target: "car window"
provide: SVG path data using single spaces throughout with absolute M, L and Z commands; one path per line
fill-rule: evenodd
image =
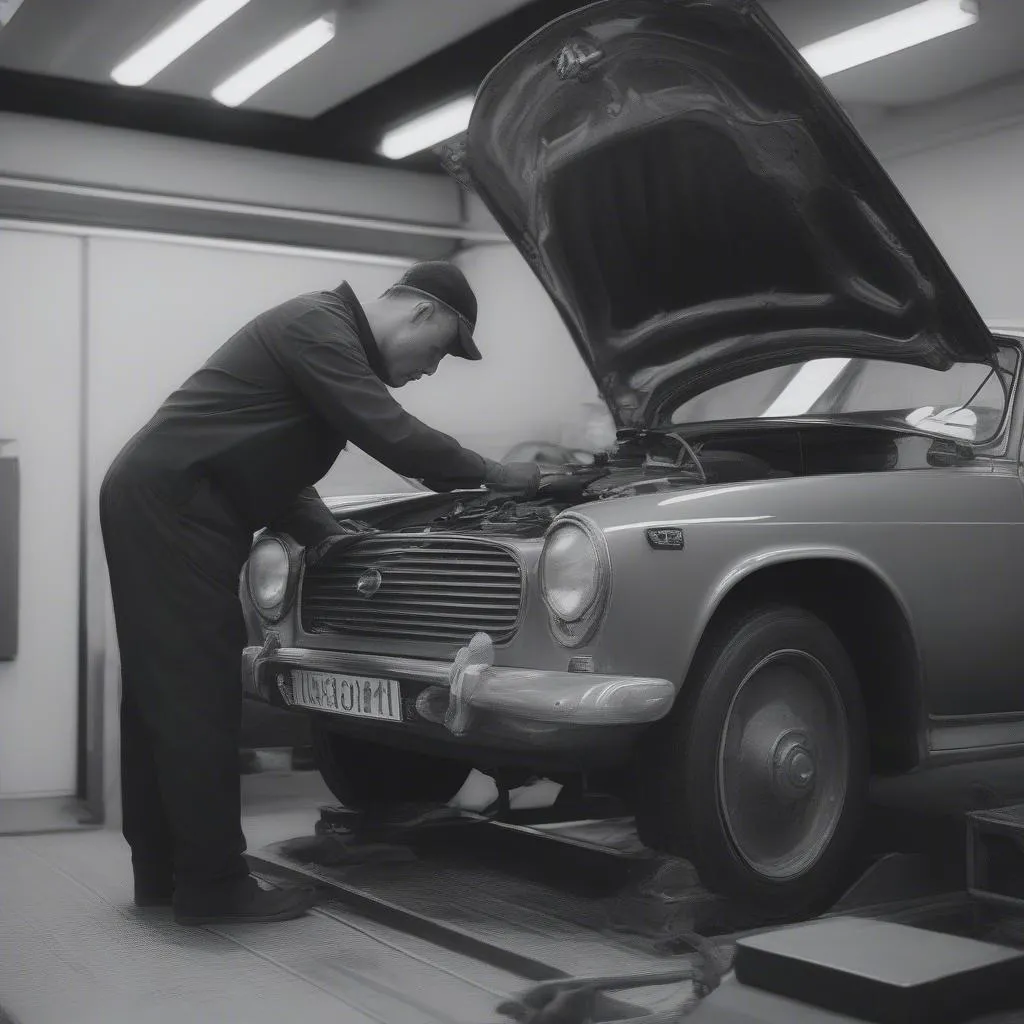
M 962 363 L 943 371 L 877 360 L 853 359 L 817 359 L 766 370 L 717 386 L 677 407 L 671 419 L 674 424 L 755 418 L 832 417 L 891 425 L 909 425 L 927 432 L 977 442 L 988 441 L 998 433 L 1004 415 L 1009 384 L 1017 366 L 1015 355 L 1008 371 L 998 372 L 986 365 Z

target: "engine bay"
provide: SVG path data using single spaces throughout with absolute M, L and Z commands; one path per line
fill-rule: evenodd
M 359 517 L 366 526 L 391 532 L 465 532 L 522 537 L 541 537 L 558 514 L 568 508 L 602 500 L 706 486 L 832 473 L 869 472 L 926 465 L 935 440 L 921 435 L 855 426 L 775 424 L 754 430 L 733 425 L 719 430 L 621 430 L 614 448 L 594 454 L 591 464 L 541 464 L 541 484 L 536 498 L 518 501 L 490 492 L 428 493 L 397 508 L 386 507 Z

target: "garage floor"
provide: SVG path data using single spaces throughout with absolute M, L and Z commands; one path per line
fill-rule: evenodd
M 244 775 L 245 830 L 256 871 L 267 878 L 296 867 L 334 886 L 309 917 L 290 923 L 194 929 L 175 926 L 169 909 L 139 909 L 132 906 L 129 854 L 119 832 L 108 829 L 0 836 L 0 1024 L 35 1024 L 160 1022 L 276 1024 L 288 1018 L 308 1024 L 372 1021 L 382 1024 L 480 1024 L 501 1019 L 496 1006 L 528 985 L 520 971 L 367 915 L 356 912 L 340 891 L 398 906 L 525 960 L 543 963 L 557 975 L 653 971 L 678 965 L 662 943 L 666 931 L 692 928 L 728 944 L 729 934 L 755 927 L 684 877 L 635 877 L 635 841 L 618 822 L 574 826 L 567 832 L 577 848 L 487 824 L 424 833 L 403 862 L 330 863 L 330 838 L 314 835 L 320 807 L 336 803 L 315 772 Z M 834 1020 L 728 982 L 690 1019 L 698 1021 Z M 633 1006 L 659 1010 L 679 1003 L 679 985 L 630 992 Z M 977 779 L 947 774 L 923 784 L 955 802 Z M 596 845 L 614 850 L 591 862 L 587 849 Z M 890 794 L 894 817 L 902 817 L 900 793 Z M 1020 787 L 1021 774 L 1005 774 L 1006 788 Z M 918 778 L 912 803 L 927 802 Z
M 169 909 L 138 909 L 132 904 L 130 863 L 126 846 L 117 830 L 97 830 L 0 837 L 0 1005 L 14 1024 L 157 1022 L 278 1022 L 288 1017 L 308 1024 L 371 1021 L 381 1024 L 478 1022 L 498 1019 L 495 1009 L 502 1000 L 524 988 L 523 977 L 355 914 L 326 898 L 309 917 L 291 923 L 194 929 L 175 926 Z M 523 882 L 517 891 L 495 889 L 501 873 L 493 864 L 459 874 L 432 864 L 426 847 L 415 864 L 345 874 L 347 882 L 363 882 L 383 895 L 428 912 L 431 903 L 450 907 L 449 920 L 526 957 L 534 956 L 567 973 L 664 970 L 665 958 L 627 940 L 602 938 L 568 898 L 553 906 L 543 884 Z M 295 837 L 312 838 L 320 807 L 335 802 L 314 772 L 244 776 L 245 828 L 251 854 L 268 863 L 294 863 L 284 852 Z M 656 1007 L 679 999 L 678 987 L 646 990 L 642 1005 Z M 485 855 L 478 843 L 468 856 Z
M 193 929 L 174 925 L 169 909 L 137 909 L 132 904 L 128 851 L 118 832 L 99 831 L 0 838 L 0 1005 L 16 1024 L 154 1022 L 274 1022 L 291 1018 L 309 1024 L 369 1021 L 390 1024 L 405 1022 L 487 1020 L 504 994 L 517 989 L 517 979 L 373 924 L 345 923 L 320 912 L 285 924 Z M 243 778 L 247 810 L 245 828 L 251 849 L 311 831 L 320 805 L 332 800 L 315 773 Z

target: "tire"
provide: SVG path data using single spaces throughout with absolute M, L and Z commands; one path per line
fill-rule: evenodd
M 459 791 L 469 774 L 470 766 L 451 760 L 388 747 L 339 735 L 314 719 L 311 732 L 314 764 L 329 789 L 342 805 L 355 811 L 390 805 L 417 802 L 447 802 Z
M 638 759 L 637 822 L 641 840 L 650 847 L 691 860 L 706 887 L 770 917 L 796 919 L 825 911 L 839 896 L 848 879 L 866 809 L 869 768 L 866 718 L 858 680 L 846 651 L 825 622 L 799 607 L 771 606 L 749 611 L 721 624 L 702 642 L 684 690 L 671 714 L 653 729 Z

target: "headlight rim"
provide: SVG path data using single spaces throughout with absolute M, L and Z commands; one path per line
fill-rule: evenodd
M 279 623 L 283 619 L 293 602 L 297 585 L 297 562 L 296 553 L 285 537 L 274 534 L 265 533 L 256 538 L 250 550 L 245 569 L 247 594 L 252 605 L 258 616 L 266 622 L 273 624 Z M 271 606 L 264 606 L 257 598 L 254 592 L 251 568 L 251 560 L 258 547 L 264 544 L 275 544 L 284 552 L 288 567 L 284 591 L 280 601 Z
M 612 591 L 612 570 L 610 554 L 605 536 L 602 530 L 587 517 L 574 512 L 564 512 L 550 524 L 545 534 L 538 572 L 542 599 L 553 636 L 562 646 L 572 649 L 581 647 L 591 640 L 602 621 L 609 605 Z M 594 598 L 580 617 L 574 621 L 562 619 L 548 601 L 546 586 L 544 582 L 545 552 L 550 538 L 557 530 L 570 525 L 579 529 L 586 535 L 596 556 L 597 578 Z
M 560 621 L 573 625 L 585 619 L 590 611 L 600 598 L 602 579 L 599 550 L 590 533 L 576 522 L 567 519 L 551 526 L 545 538 L 539 569 L 539 576 L 542 598 L 550 613 Z M 571 529 L 577 531 L 590 546 L 593 556 L 595 575 L 591 596 L 578 614 L 572 618 L 562 615 L 554 606 L 549 594 L 549 589 L 546 579 L 547 554 L 548 546 L 557 533 Z

